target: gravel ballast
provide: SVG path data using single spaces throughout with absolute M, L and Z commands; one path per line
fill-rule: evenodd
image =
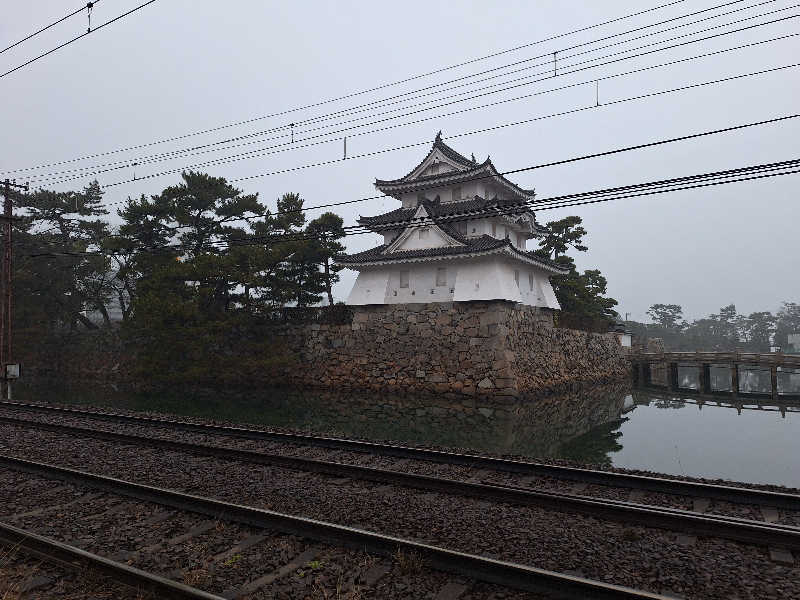
M 563 512 L 515 506 L 287 470 L 99 441 L 2 425 L 2 452 L 29 459 L 52 463 L 55 456 L 61 465 L 144 483 L 343 524 L 551 570 L 576 573 L 586 577 L 650 591 L 693 598 L 800 598 L 797 564 L 789 568 L 770 561 L 769 549 L 716 539 L 700 538 L 687 543 L 684 536 L 650 528 L 634 527 Z

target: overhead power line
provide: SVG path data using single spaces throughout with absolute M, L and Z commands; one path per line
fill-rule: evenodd
M 548 72 L 553 72 L 553 52 L 548 52 L 500 66 L 382 99 L 299 121 L 294 122 L 295 129 L 307 123 L 314 123 L 335 118 L 339 116 L 371 111 L 373 107 L 380 105 L 388 106 L 409 101 L 416 98 L 437 94 L 525 71 L 538 66 L 548 65 Z M 564 60 L 629 43 L 641 39 L 658 35 L 767 4 L 773 3 L 777 0 L 764 0 L 757 3 L 649 33 L 571 54 L 563 54 L 572 50 L 667 23 L 686 18 L 738 2 L 729 2 L 706 9 L 654 23 L 561 49 L 556 52 L 560 69 Z M 794 5 L 732 21 L 635 48 L 628 49 L 615 54 L 593 59 L 598 60 L 623 53 L 701 33 L 794 8 L 799 5 Z M 543 58 L 547 60 L 480 79 L 425 93 L 419 93 L 450 84 L 538 60 Z M 282 125 L 278 127 L 230 139 L 235 140 L 288 129 L 290 125 Z M 497 83 L 471 92 L 524 79 L 518 78 L 513 80 Z M 584 61 L 576 64 L 584 64 L 592 61 Z M 395 100 L 407 96 L 414 97 Z M 446 97 L 456 97 L 457 94 Z M 560 75 L 560 71 L 553 74 Z
M 53 22 L 4 48 L 0 52 L 1 54 L 19 45 L 68 19 L 73 16 L 82 12 L 85 10 L 89 10 L 98 4 L 101 0 L 95 0 L 82 6 L 76 10 Z
M 735 125 L 724 128 L 695 133 L 608 150 L 600 152 L 582 155 L 507 171 L 499 174 L 505 176 L 550 167 L 563 165 L 586 160 L 610 156 L 626 152 L 644 149 L 726 133 L 730 133 L 754 127 L 785 122 L 793 119 L 800 118 L 800 113 L 758 121 Z M 350 204 L 391 197 L 381 194 L 364 198 L 310 206 L 298 209 L 254 214 L 250 216 L 230 218 L 224 220 L 225 225 L 241 221 L 251 221 L 269 216 L 273 217 Z M 183 229 L 191 228 L 191 225 L 178 226 L 167 228 L 173 232 Z M 494 177 L 490 175 L 469 178 L 468 181 L 475 181 Z M 48 230 L 36 232 L 37 236 L 59 229 L 52 228 Z M 73 222 L 80 219 L 68 219 Z M 538 205 L 539 200 L 533 202 Z
M 465 66 L 530 47 L 639 16 L 675 5 L 680 4 L 686 0 L 675 0 L 647 9 L 628 14 L 609 20 L 548 37 L 483 56 L 408 77 L 403 79 L 320 101 L 260 116 L 250 118 L 184 134 L 108 151 L 88 155 L 78 158 L 19 169 L 0 172 L 7 173 L 45 168 L 78 161 L 152 146 L 188 138 L 273 117 L 280 116 L 324 105 L 392 87 Z M 722 5 L 739 3 L 745 0 L 735 0 Z M 715 6 L 705 10 L 713 10 Z
M 531 207 L 537 210 L 549 210 L 667 193 L 800 173 L 800 158 L 774 163 L 769 163 L 669 179 L 551 197 L 540 200 L 544 205 Z M 276 243 L 321 240 L 320 236 L 298 232 L 294 234 L 275 234 L 210 241 L 207 245 L 213 245 L 219 251 L 219 245 L 226 247 L 260 245 L 270 241 Z M 34 253 L 27 255 L 34 258 L 42 258 L 62 256 L 69 257 L 96 256 L 110 253 L 102 251 L 61 251 Z M 140 246 L 137 250 L 153 253 L 186 249 L 186 244 L 170 244 L 157 246 Z M 344 237 L 373 233 L 370 229 L 358 225 L 345 227 Z M 399 229 L 427 227 L 435 220 L 423 217 L 423 222 L 398 224 Z M 511 214 L 529 203 L 522 203 L 506 208 L 496 208 L 494 215 Z M 471 214 L 438 219 L 450 223 L 475 219 L 477 215 Z
M 669 39 L 660 41 L 575 63 L 564 63 L 563 61 L 573 57 L 591 52 L 595 52 L 612 46 L 633 41 L 642 37 L 646 37 L 693 24 L 713 18 L 717 18 L 739 11 L 774 2 L 776 0 L 767 0 L 762 2 L 696 21 L 687 23 L 665 30 L 650 33 L 646 35 L 571 55 L 562 58 L 560 63 L 561 67 L 552 77 L 550 68 L 544 71 L 527 76 L 500 83 L 496 83 L 476 90 L 462 92 L 455 94 L 405 107 L 400 107 L 375 115 L 367 115 L 337 123 L 323 125 L 303 130 L 298 129 L 304 123 L 311 123 L 329 118 L 324 115 L 296 123 L 289 134 L 289 125 L 282 125 L 274 128 L 198 145 L 183 149 L 172 150 L 145 156 L 136 157 L 92 166 L 86 166 L 49 173 L 32 175 L 38 181 L 52 181 L 55 177 L 67 181 L 80 178 L 87 175 L 87 171 L 91 171 L 90 175 L 154 163 L 189 156 L 193 156 L 261 143 L 272 140 L 286 139 L 290 141 L 246 152 L 241 154 L 255 153 L 261 150 L 282 147 L 287 151 L 299 149 L 298 142 L 310 139 L 317 139 L 323 137 L 333 137 L 323 143 L 330 143 L 330 141 L 340 141 L 342 135 L 350 135 L 350 131 L 378 123 L 400 118 L 418 113 L 485 96 L 499 93 L 522 86 L 526 86 L 551 79 L 556 76 L 561 77 L 583 70 L 598 68 L 622 60 L 626 60 L 647 54 L 647 52 L 614 60 L 599 64 L 590 64 L 605 58 L 610 58 L 638 50 L 680 39 L 689 35 L 694 35 L 722 27 L 726 27 L 749 20 L 793 8 L 799 5 L 759 14 Z M 546 73 L 545 77 L 480 94 L 455 101 L 428 107 L 383 119 L 340 129 L 298 139 L 296 134 L 301 133 L 306 134 L 311 132 L 324 130 L 380 115 L 417 108 L 425 104 L 440 102 L 477 91 L 524 80 Z M 715 36 L 709 36 L 704 38 L 650 51 L 651 53 L 671 49 L 685 44 L 708 40 Z M 628 33 L 627 31 L 616 34 L 581 44 L 572 47 L 577 48 Z M 51 165 L 78 162 L 86 157 L 51 163 Z M 712 9 L 707 9 L 661 22 L 667 22 L 701 13 Z M 544 63 L 538 63 L 507 73 L 511 74 L 538 66 Z M 9 171 L 9 173 L 36 170 L 37 166 L 28 168 Z M 516 62 L 511 65 L 523 63 L 533 59 L 551 55 L 547 54 Z M 81 173 L 73 177 L 64 179 L 59 176 L 68 173 Z M 279 135 L 263 138 L 267 133 L 284 131 Z M 631 31 L 637 31 L 662 23 L 656 23 L 637 28 Z M 720 35 L 740 32 L 748 28 L 737 29 Z M 582 69 L 571 68 L 584 64 L 590 65 Z M 778 20 L 756 25 L 754 27 L 772 24 Z M 716 7 L 737 3 L 742 0 L 737 0 Z M 339 112 L 347 112 L 359 107 L 352 107 Z M 474 76 L 468 75 L 454 80 L 455 81 Z M 238 141 L 241 143 L 223 146 Z M 445 84 L 437 84 L 428 87 L 434 87 Z M 480 80 L 472 83 L 478 83 L 486 80 Z M 225 157 L 221 157 L 213 160 L 220 160 Z M 498 77 L 506 74 L 492 76 Z M 491 69 L 483 73 L 495 70 Z M 242 143 L 241 140 L 249 140 Z M 412 94 L 417 92 L 407 92 Z
M 800 62 L 731 76 L 628 97 L 598 104 L 594 103 L 580 107 L 493 126 L 442 137 L 447 140 L 528 124 L 539 121 L 626 103 L 722 83 L 799 67 Z M 295 166 L 252 175 L 229 179 L 230 182 L 244 181 L 339 163 L 346 159 L 338 158 Z M 348 156 L 347 161 L 375 156 L 386 153 L 429 144 L 430 139 L 369 152 Z M 185 167 L 106 184 L 100 187 L 104 189 L 183 171 Z M 368 132 L 372 133 L 427 121 L 440 117 L 435 116 L 422 118 L 412 122 L 388 126 Z M 105 203 L 105 206 L 112 206 L 126 201 Z M 791 34 L 785 37 L 792 37 L 800 34 Z M 458 112 L 464 112 L 472 109 L 465 109 Z
M 54 48 L 35 57 L 1 74 L 0 78 L 4 77 L 21 69 L 40 59 L 45 57 L 97 31 L 155 2 L 157 0 L 148 0 L 148 1 L 114 18 L 67 41 Z
M 324 115 L 295 123 L 292 134 L 286 133 L 258 140 L 253 139 L 273 132 L 286 131 L 288 126 L 281 126 L 218 141 L 198 145 L 188 148 L 175 150 L 90 166 L 79 167 L 48 173 L 43 173 L 32 175 L 32 181 L 52 181 L 58 178 L 62 182 L 111 171 L 176 159 L 188 156 L 193 156 L 261 143 L 272 140 L 292 138 L 290 141 L 246 152 L 241 154 L 243 156 L 263 150 L 282 147 L 287 151 L 295 150 L 300 148 L 297 143 L 305 140 L 329 136 L 336 136 L 331 140 L 327 140 L 323 143 L 329 143 L 334 140 L 338 142 L 341 138 L 341 134 L 362 127 L 366 127 L 377 122 L 364 123 L 356 127 L 350 127 L 331 132 L 297 139 L 295 134 L 300 133 L 305 134 L 343 125 L 365 119 L 419 107 L 424 105 L 442 101 L 502 85 L 506 85 L 525 80 L 547 72 L 547 76 L 524 83 L 461 99 L 455 102 L 462 102 L 485 96 L 490 94 L 494 94 L 552 79 L 557 76 L 562 77 L 579 71 L 601 67 L 623 60 L 640 57 L 649 53 L 647 52 L 610 61 L 604 63 L 591 65 L 583 69 L 572 68 L 582 65 L 617 56 L 656 45 L 663 44 L 723 27 L 728 27 L 746 21 L 791 9 L 796 8 L 799 4 L 725 23 L 708 28 L 660 41 L 575 63 L 564 63 L 565 60 L 642 38 L 663 33 L 670 30 L 695 24 L 709 19 L 716 18 L 765 4 L 774 2 L 776 0 L 767 0 L 758 4 L 742 7 L 730 12 L 683 24 L 664 30 L 649 33 L 645 35 L 574 54 L 561 57 L 561 63 L 562 67 L 557 74 L 549 75 L 552 71 L 550 67 L 545 71 L 541 71 L 533 74 L 479 88 L 466 91 L 408 106 L 395 108 L 388 111 L 370 114 L 353 119 L 303 130 L 298 129 L 305 123 L 311 123 L 320 122 L 334 117 Z M 465 84 L 461 84 L 449 89 L 470 85 L 498 77 L 543 65 L 545 63 L 535 63 L 518 70 Z M 658 52 L 671 49 L 687 44 L 710 39 L 714 36 L 697 39 L 672 46 L 657 49 L 650 52 Z M 447 103 L 400 115 L 396 115 L 391 119 L 400 118 L 408 115 L 449 105 L 455 103 Z M 222 146 L 238 140 L 251 140 L 227 146 Z M 744 28 L 718 35 L 723 35 L 740 32 L 748 28 Z M 71 173 L 80 173 L 72 177 L 63 178 L 62 176 Z M 771 24 L 780 20 L 754 25 L 753 27 Z M 575 48 L 596 42 L 592 41 L 584 44 L 577 44 Z M 338 112 L 340 113 L 347 112 L 359 107 L 355 107 Z M 368 110 L 369 109 L 355 110 L 354 114 Z M 526 59 L 513 64 L 518 64 L 532 59 Z M 411 100 L 408 99 L 389 104 L 394 104 Z M 441 92 L 445 89 L 438 92 L 430 92 L 422 96 Z M 220 157 L 212 160 L 222 160 L 227 157 Z M 533 58 L 539 58 L 552 55 L 548 54 Z M 33 168 L 28 168 L 21 171 L 35 170 Z M 616 34 L 608 37 L 615 37 L 622 34 Z M 651 27 L 648 25 L 639 29 Z M 18 172 L 20 169 L 9 172 Z M 389 119 L 376 121 L 381 122 Z M 433 87 L 444 84 L 437 84 Z
M 493 214 L 499 215 L 512 214 L 521 207 L 528 207 L 535 211 L 556 209 L 628 198 L 711 186 L 796 173 L 800 171 L 800 158 L 790 160 L 770 163 L 662 180 L 557 196 L 521 203 L 507 207 L 493 209 Z M 422 216 L 416 224 L 412 218 L 410 225 L 405 222 L 395 224 L 396 228 L 417 227 L 424 227 L 437 220 L 448 223 L 475 220 L 476 214 L 462 213 L 434 219 Z M 246 245 L 272 239 L 274 236 L 249 236 L 241 238 L 234 238 L 209 242 L 214 244 L 233 245 Z M 347 235 L 356 235 L 373 233 L 372 229 L 359 225 L 343 227 Z M 303 236 L 304 232 L 299 232 L 300 237 L 293 240 L 321 239 L 317 236 Z M 381 226 L 391 230 L 393 224 L 389 223 Z M 280 234 L 274 239 L 283 239 Z

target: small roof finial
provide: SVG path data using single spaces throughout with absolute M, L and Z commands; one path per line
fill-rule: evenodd
M 442 132 L 440 129 L 435 138 L 435 143 L 438 143 L 442 141 Z

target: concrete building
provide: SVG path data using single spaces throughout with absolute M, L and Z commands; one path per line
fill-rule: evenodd
M 527 250 L 527 241 L 544 232 L 529 207 L 535 191 L 523 189 L 501 176 L 488 158 L 482 164 L 465 157 L 443 143 L 440 132 L 426 157 L 406 176 L 392 180 L 376 180 L 376 189 L 402 202 L 402 207 L 380 215 L 360 218 L 359 224 L 383 235 L 383 244 L 367 251 L 340 257 L 337 263 L 360 272 L 347 303 L 355 305 L 485 300 L 507 300 L 531 306 L 558 309 L 559 305 L 549 280 L 550 275 L 567 272 L 562 267 Z

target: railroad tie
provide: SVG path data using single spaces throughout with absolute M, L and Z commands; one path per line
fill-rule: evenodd
M 466 481 L 469 483 L 483 483 L 484 480 L 488 478 L 491 474 L 490 472 L 484 469 L 479 469 L 474 471 L 470 477 Z
M 25 594 L 39 588 L 50 585 L 54 581 L 52 578 L 42 575 L 38 575 L 26 580 L 23 584 L 22 583 L 17 591 L 20 598 Z
M 170 546 L 174 546 L 212 529 L 216 525 L 216 521 L 207 520 L 200 523 L 186 533 L 154 544 L 131 551 L 121 551 L 114 553 L 109 557 L 113 560 L 131 564 L 144 554 L 151 552 Z M 166 511 L 164 514 L 171 516 L 172 512 Z M 166 517 L 159 519 L 163 521 Z
M 208 531 L 216 526 L 217 521 L 208 520 L 200 523 L 184 534 L 176 536 L 165 541 L 163 544 L 169 546 L 174 546 Z
M 261 542 L 270 536 L 257 534 L 256 535 L 252 535 L 244 539 L 228 550 L 218 554 L 211 558 L 211 562 L 216 563 L 224 562 L 224 561 Z
M 169 510 L 164 510 L 156 512 L 147 519 L 142 522 L 145 525 L 153 525 L 161 522 L 173 516 L 174 512 Z
M 454 582 L 449 582 L 441 588 L 435 597 L 435 600 L 458 600 L 467 590 L 469 586 Z
M 294 571 L 304 566 L 311 561 L 322 552 L 322 548 L 318 546 L 312 546 L 291 560 L 290 562 L 269 574 L 259 577 L 245 584 L 236 590 L 229 590 L 222 593 L 222 597 L 231 600 L 246 596 L 271 583 L 288 575 Z
M 761 506 L 760 510 L 763 520 L 768 523 L 776 523 L 779 519 L 779 514 L 777 509 L 773 507 Z
M 794 566 L 794 558 L 791 551 L 783 548 L 776 548 L 772 547 L 769 549 L 770 555 L 770 560 L 780 565 L 790 567 Z
M 571 492 L 574 494 L 580 495 L 584 493 L 588 487 L 587 483 L 583 482 L 577 482 L 571 486 Z
M 645 491 L 640 489 L 632 489 L 629 494 L 629 501 L 635 503 L 642 503 L 645 498 Z
M 112 515 L 121 512 L 130 506 L 126 502 L 121 502 L 104 511 L 80 518 L 85 521 L 88 520 L 92 520 Z
M 103 493 L 93 492 L 91 493 L 87 493 L 72 501 L 62 504 L 51 505 L 23 513 L 19 513 L 9 516 L 8 519 L 14 521 L 24 517 L 37 516 L 70 507 L 71 506 L 89 501 L 103 495 Z

